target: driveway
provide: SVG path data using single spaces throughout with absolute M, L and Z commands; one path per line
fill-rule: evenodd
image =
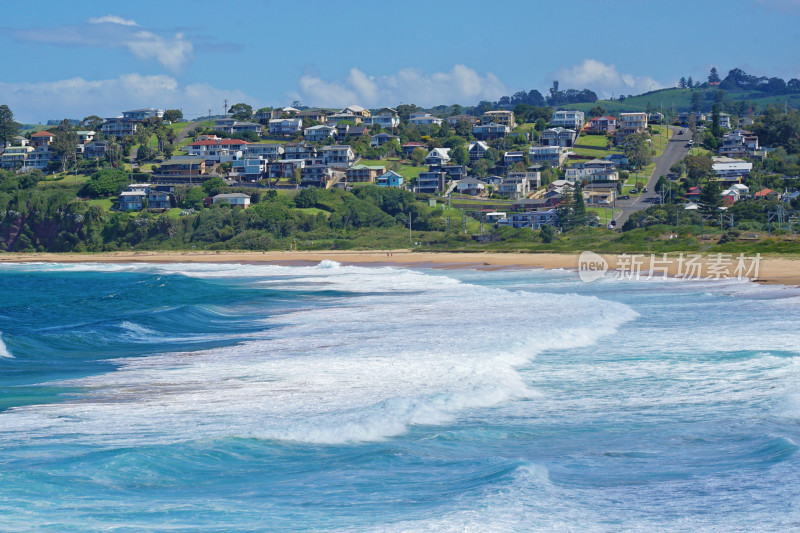
M 669 126 L 674 134 L 660 157 L 656 158 L 654 171 L 644 186 L 648 188 L 649 193 L 640 194 L 629 200 L 616 200 L 615 209 L 622 211 L 614 219 L 619 229 L 626 222 L 632 213 L 648 207 L 652 204 L 645 202 L 645 198 L 652 196 L 659 178 L 668 174 L 670 167 L 685 157 L 689 152 L 688 141 L 692 138 L 691 129 L 674 126 Z M 680 130 L 684 132 L 679 134 Z

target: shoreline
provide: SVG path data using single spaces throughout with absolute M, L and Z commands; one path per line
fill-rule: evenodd
M 262 252 L 244 251 L 240 252 L 222 251 L 217 252 L 201 251 L 156 251 L 77 253 L 22 253 L 6 252 L 0 253 L 0 263 L 50 262 L 55 263 L 225 263 L 312 265 L 324 260 L 329 260 L 348 265 L 371 264 L 441 268 L 472 268 L 488 270 L 510 267 L 578 270 L 579 255 L 563 253 L 453 252 L 413 252 L 409 250 L 369 251 L 329 250 L 325 251 L 276 251 Z M 753 281 L 762 284 L 776 284 L 800 287 L 800 258 L 761 257 L 757 277 Z M 604 259 L 608 265 L 608 270 L 621 270 L 631 272 L 631 268 L 622 255 L 599 254 L 594 257 Z M 672 277 L 680 274 L 680 267 L 676 256 L 669 256 L 672 260 L 661 269 Z M 711 256 L 705 255 L 698 262 L 704 270 L 712 264 Z M 643 272 L 648 267 L 650 254 L 640 254 Z

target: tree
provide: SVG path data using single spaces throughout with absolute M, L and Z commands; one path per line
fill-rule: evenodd
M 65 173 L 67 161 L 71 158 L 76 157 L 76 153 L 78 142 L 78 137 L 76 132 L 72 131 L 59 131 L 55 133 L 53 142 L 49 146 L 50 151 L 54 153 L 61 162 L 61 171 Z
M 0 106 L 0 149 L 10 144 L 13 138 L 19 134 L 20 124 L 14 121 L 13 111 L 5 104 Z
M 105 153 L 106 160 L 114 167 L 118 167 L 122 159 L 123 152 L 122 148 L 118 143 L 114 142 L 109 145 Z
M 117 194 L 129 181 L 129 174 L 119 169 L 104 169 L 93 174 L 90 179 L 82 188 L 78 195 L 90 197 L 105 197 Z
M 589 116 L 593 118 L 595 117 L 599 117 L 607 115 L 607 111 L 603 106 L 599 105 L 595 105 L 597 106 L 592 107 L 590 111 L 589 112 Z
M 712 108 L 712 125 L 711 134 L 716 138 L 722 138 L 722 129 L 720 125 L 720 105 L 715 103 Z
M 253 116 L 253 107 L 245 103 L 237 103 L 232 106 L 228 109 L 228 113 L 231 114 L 234 119 L 242 121 L 249 121 Z
M 573 193 L 573 203 L 572 222 L 575 227 L 579 227 L 586 226 L 587 222 L 587 214 L 582 191 L 582 187 L 580 183 L 577 183 Z
M 186 209 L 195 209 L 197 210 L 202 209 L 204 200 L 207 195 L 203 188 L 199 186 L 191 186 L 188 190 L 180 206 Z
M 472 131 L 472 127 L 468 121 L 462 119 L 457 122 L 454 128 L 455 134 L 466 139 L 470 137 Z
M 686 87 L 686 79 L 685 77 L 681 77 L 679 81 L 678 85 L 680 89 L 685 89 Z
M 489 166 L 486 160 L 480 160 L 476 162 L 471 166 L 472 173 L 479 177 L 487 177 L 488 173 Z
M 714 215 L 722 204 L 721 189 L 718 181 L 710 179 L 708 179 L 701 191 L 698 200 L 698 206 L 701 213 L 705 215 Z
M 625 144 L 623 152 L 633 168 L 641 168 L 646 166 L 651 162 L 652 156 L 652 147 L 647 134 L 643 133 L 635 133 L 628 135 L 625 139 Z
M 699 112 L 701 109 L 701 92 L 693 92 L 691 95 L 691 110 L 694 112 Z
M 694 156 L 690 155 L 685 157 L 684 162 L 686 167 L 687 177 L 691 183 L 696 184 L 700 183 L 700 181 L 712 175 L 713 171 L 713 163 L 710 157 L 703 155 Z
M 540 237 L 543 243 L 547 244 L 551 243 L 554 239 L 555 235 L 555 231 L 553 226 L 549 224 L 543 224 L 540 229 Z
M 689 76 L 686 82 L 687 88 L 693 88 L 694 86 L 694 82 L 691 76 Z
M 98 131 L 102 125 L 105 121 L 100 117 L 96 115 L 91 115 L 84 118 L 81 122 L 81 126 L 93 131 Z
M 427 155 L 426 151 L 420 147 L 418 147 L 413 150 L 411 155 L 411 159 L 415 166 L 422 166 L 423 163 Z
M 708 82 L 711 83 L 720 83 L 721 80 L 716 68 L 717 67 L 712 67 L 708 76 Z
M 223 179 L 219 177 L 214 177 L 203 182 L 202 187 L 207 195 L 213 195 L 218 193 L 218 191 L 226 187 L 227 187 Z
M 465 146 L 462 145 L 451 149 L 450 154 L 451 160 L 455 163 L 459 165 L 467 165 L 469 162 L 469 154 Z
M 172 123 L 179 122 L 183 120 L 183 115 L 182 110 L 176 109 L 165 110 L 163 118 L 168 121 Z

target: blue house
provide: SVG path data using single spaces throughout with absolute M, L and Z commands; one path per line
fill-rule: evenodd
M 391 187 L 398 188 L 402 186 L 404 182 L 404 178 L 398 173 L 390 170 L 386 172 L 377 178 L 377 182 L 378 186 L 385 187 Z

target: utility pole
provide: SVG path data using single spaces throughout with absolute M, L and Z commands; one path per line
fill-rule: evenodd
M 227 115 L 228 112 L 227 99 L 224 99 L 224 115 Z

